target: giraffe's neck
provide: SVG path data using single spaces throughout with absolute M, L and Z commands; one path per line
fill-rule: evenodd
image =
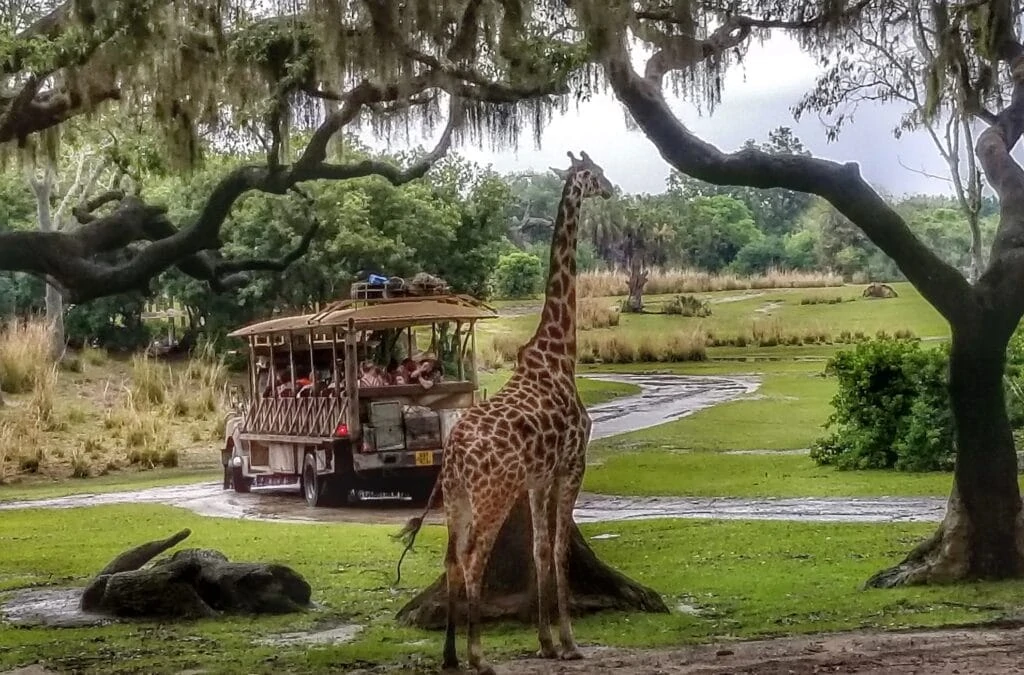
M 533 340 L 545 339 L 550 343 L 564 344 L 564 354 L 575 363 L 576 353 L 576 289 L 578 222 L 582 197 L 582 189 L 577 174 L 573 174 L 565 183 L 555 222 L 550 253 L 549 271 L 540 323 Z

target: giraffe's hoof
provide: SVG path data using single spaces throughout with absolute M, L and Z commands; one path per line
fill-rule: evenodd
M 583 659 L 583 655 L 577 646 L 572 646 L 571 648 L 565 649 L 561 652 L 560 659 L 563 660 L 579 660 Z
M 559 654 L 552 643 L 547 645 L 541 645 L 541 647 L 537 653 L 537 657 L 545 659 L 555 659 L 559 657 Z

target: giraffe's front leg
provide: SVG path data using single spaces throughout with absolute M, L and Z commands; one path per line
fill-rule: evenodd
M 556 507 L 555 556 L 555 572 L 557 591 L 560 642 L 562 647 L 561 660 L 575 660 L 583 658 L 575 639 L 571 623 L 569 589 L 567 563 L 571 532 L 573 524 L 573 510 L 582 480 L 582 470 L 579 474 L 562 477 L 557 481 L 554 488 Z
M 559 657 L 554 645 L 551 631 L 550 606 L 551 597 L 550 592 L 552 552 L 550 524 L 548 518 L 548 507 L 550 490 L 546 488 L 529 490 L 529 497 L 532 523 L 533 551 L 538 597 L 538 637 L 540 645 L 539 657 L 552 659 Z

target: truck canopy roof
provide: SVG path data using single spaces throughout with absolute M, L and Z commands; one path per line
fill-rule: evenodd
M 326 329 L 339 328 L 343 330 L 351 324 L 355 330 L 377 330 L 456 321 L 473 321 L 498 317 L 497 313 L 485 304 L 469 296 L 463 295 L 433 295 L 435 296 L 389 298 L 370 301 L 347 299 L 333 303 L 316 313 L 274 318 L 245 326 L 230 333 L 230 337 L 242 337 L 284 335 L 294 331 L 321 333 Z

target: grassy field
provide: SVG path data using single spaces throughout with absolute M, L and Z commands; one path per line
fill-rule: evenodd
M 216 547 L 233 559 L 272 560 L 290 565 L 310 581 L 318 608 L 305 614 L 254 619 L 232 618 L 176 624 L 138 623 L 74 629 L 10 628 L 0 632 L 0 669 L 41 661 L 57 669 L 85 673 L 175 673 L 191 667 L 219 673 L 335 673 L 371 663 L 391 663 L 397 672 L 421 672 L 438 666 L 442 634 L 398 627 L 393 621 L 394 611 L 439 573 L 444 533 L 440 527 L 427 527 L 403 570 L 403 587 L 391 590 L 399 545 L 387 537 L 394 528 L 365 525 L 298 525 L 205 519 L 170 507 L 135 505 L 44 512 L 27 510 L 5 513 L 0 538 L 0 590 L 42 584 L 82 585 L 115 554 L 146 539 L 161 537 L 186 526 L 194 532 L 184 546 Z M 859 591 L 859 582 L 909 548 L 932 528 L 924 525 L 826 525 L 665 520 L 586 526 L 584 535 L 616 535 L 590 541 L 599 557 L 662 593 L 671 615 L 603 614 L 576 621 L 580 643 L 614 646 L 650 646 L 861 627 L 893 628 L 985 620 L 1017 612 L 1024 583 L 1009 583 L 876 591 Z M 330 628 L 345 623 L 363 627 L 351 644 L 327 646 L 262 646 L 255 641 L 284 632 Z M 497 625 L 486 628 L 484 639 L 489 656 L 516 656 L 535 649 L 535 631 L 527 627 Z

